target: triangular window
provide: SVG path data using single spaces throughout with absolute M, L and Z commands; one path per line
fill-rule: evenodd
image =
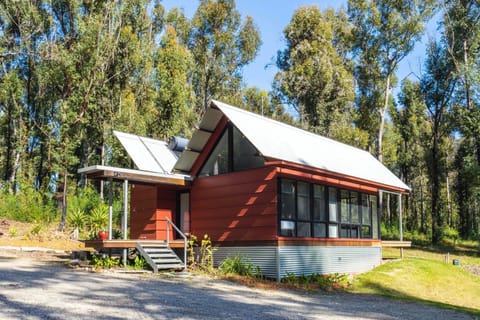
M 262 167 L 265 163 L 265 159 L 260 155 L 258 151 L 246 137 L 234 126 L 230 124 L 227 127 L 199 173 L 199 176 L 209 176 L 222 174 L 235 171 L 239 171 Z

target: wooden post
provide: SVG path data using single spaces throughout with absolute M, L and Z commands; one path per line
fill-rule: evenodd
M 113 190 L 112 192 L 113 186 L 113 181 L 111 177 L 109 180 L 109 213 L 108 232 L 108 240 L 112 240 L 112 234 L 113 230 L 112 226 L 113 214 Z
M 124 180 L 123 193 L 123 221 L 122 225 L 123 233 L 123 239 L 127 241 L 127 237 L 128 221 L 127 223 L 128 215 L 128 180 L 126 179 Z M 128 266 L 127 265 L 127 248 L 123 249 L 123 255 L 124 267 Z

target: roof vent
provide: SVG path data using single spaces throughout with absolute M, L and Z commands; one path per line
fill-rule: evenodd
M 168 148 L 173 151 L 176 152 L 182 152 L 188 144 L 189 140 L 185 138 L 175 136 L 168 138 Z

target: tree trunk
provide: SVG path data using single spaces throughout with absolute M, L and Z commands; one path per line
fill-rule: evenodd
M 442 228 L 440 209 L 440 180 L 439 175 L 441 174 L 439 156 L 439 141 L 438 132 L 434 131 L 433 136 L 432 157 L 432 170 L 431 174 L 432 184 L 431 206 L 432 226 L 432 244 L 438 244 L 441 239 L 441 226 Z
M 388 106 L 389 99 L 390 79 L 391 75 L 389 74 L 388 74 L 386 79 L 385 94 L 384 105 L 382 109 L 380 111 L 380 126 L 378 131 L 377 140 L 377 157 L 379 161 L 383 163 L 383 150 L 382 152 L 383 144 L 383 133 L 385 125 L 385 119 Z
M 58 228 L 58 231 L 63 231 L 65 227 L 66 222 L 67 208 L 67 181 L 68 171 L 65 167 L 64 174 L 63 185 L 62 204 L 62 212 L 61 221 Z

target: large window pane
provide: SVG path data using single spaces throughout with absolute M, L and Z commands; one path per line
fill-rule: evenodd
M 358 224 L 360 223 L 359 210 L 358 199 L 358 193 L 356 192 L 350 192 L 350 199 L 351 219 L 351 223 L 354 224 Z
M 281 219 L 295 219 L 295 182 L 291 180 L 283 179 L 281 181 Z
M 310 223 L 302 222 L 298 222 L 297 225 L 297 237 L 311 237 L 311 227 Z
M 371 222 L 371 215 L 369 203 L 369 196 L 366 194 L 362 194 L 361 198 L 362 200 L 361 201 L 362 207 L 361 205 L 362 211 L 362 224 L 367 225 L 369 225 Z
M 345 225 L 341 225 L 340 230 L 340 237 L 343 238 L 348 238 L 350 237 L 349 232 L 349 227 Z
M 323 186 L 318 185 L 314 185 L 314 220 L 319 221 L 327 221 L 327 214 L 325 202 L 325 187 Z
M 301 182 L 297 182 L 297 216 L 298 220 L 308 221 L 311 219 L 310 216 L 310 203 L 309 184 L 307 183 Z
M 377 196 L 370 195 L 371 212 L 372 222 L 372 238 L 375 239 L 379 239 L 379 229 L 378 225 L 379 225 L 378 219 L 377 200 Z
M 329 237 L 332 238 L 338 238 L 338 226 L 336 225 L 329 225 L 329 229 L 328 227 L 329 233 Z
M 329 221 L 335 222 L 338 221 L 337 214 L 337 189 L 332 187 L 330 187 L 328 188 L 329 192 Z
M 236 127 L 233 127 L 233 156 L 234 154 L 233 163 L 233 170 L 238 171 L 247 169 L 256 168 L 264 166 L 264 159 L 259 153 L 255 147 L 250 143 Z
M 369 226 L 364 225 L 363 227 L 362 225 L 362 238 L 371 238 L 372 236 L 371 231 L 371 227 Z
M 291 237 L 295 237 L 295 222 L 291 221 L 286 221 L 282 220 L 280 223 L 280 232 L 281 236 Z
M 228 130 L 226 130 L 216 146 L 210 155 L 207 161 L 200 172 L 199 176 L 210 176 L 222 174 L 227 173 L 229 169 L 228 166 Z
M 314 223 L 314 237 L 318 237 L 323 238 L 327 237 L 327 227 L 326 223 Z
M 343 223 L 347 223 L 350 221 L 349 202 L 349 192 L 345 190 L 341 190 L 340 194 L 340 198 L 341 218 L 341 222 Z

